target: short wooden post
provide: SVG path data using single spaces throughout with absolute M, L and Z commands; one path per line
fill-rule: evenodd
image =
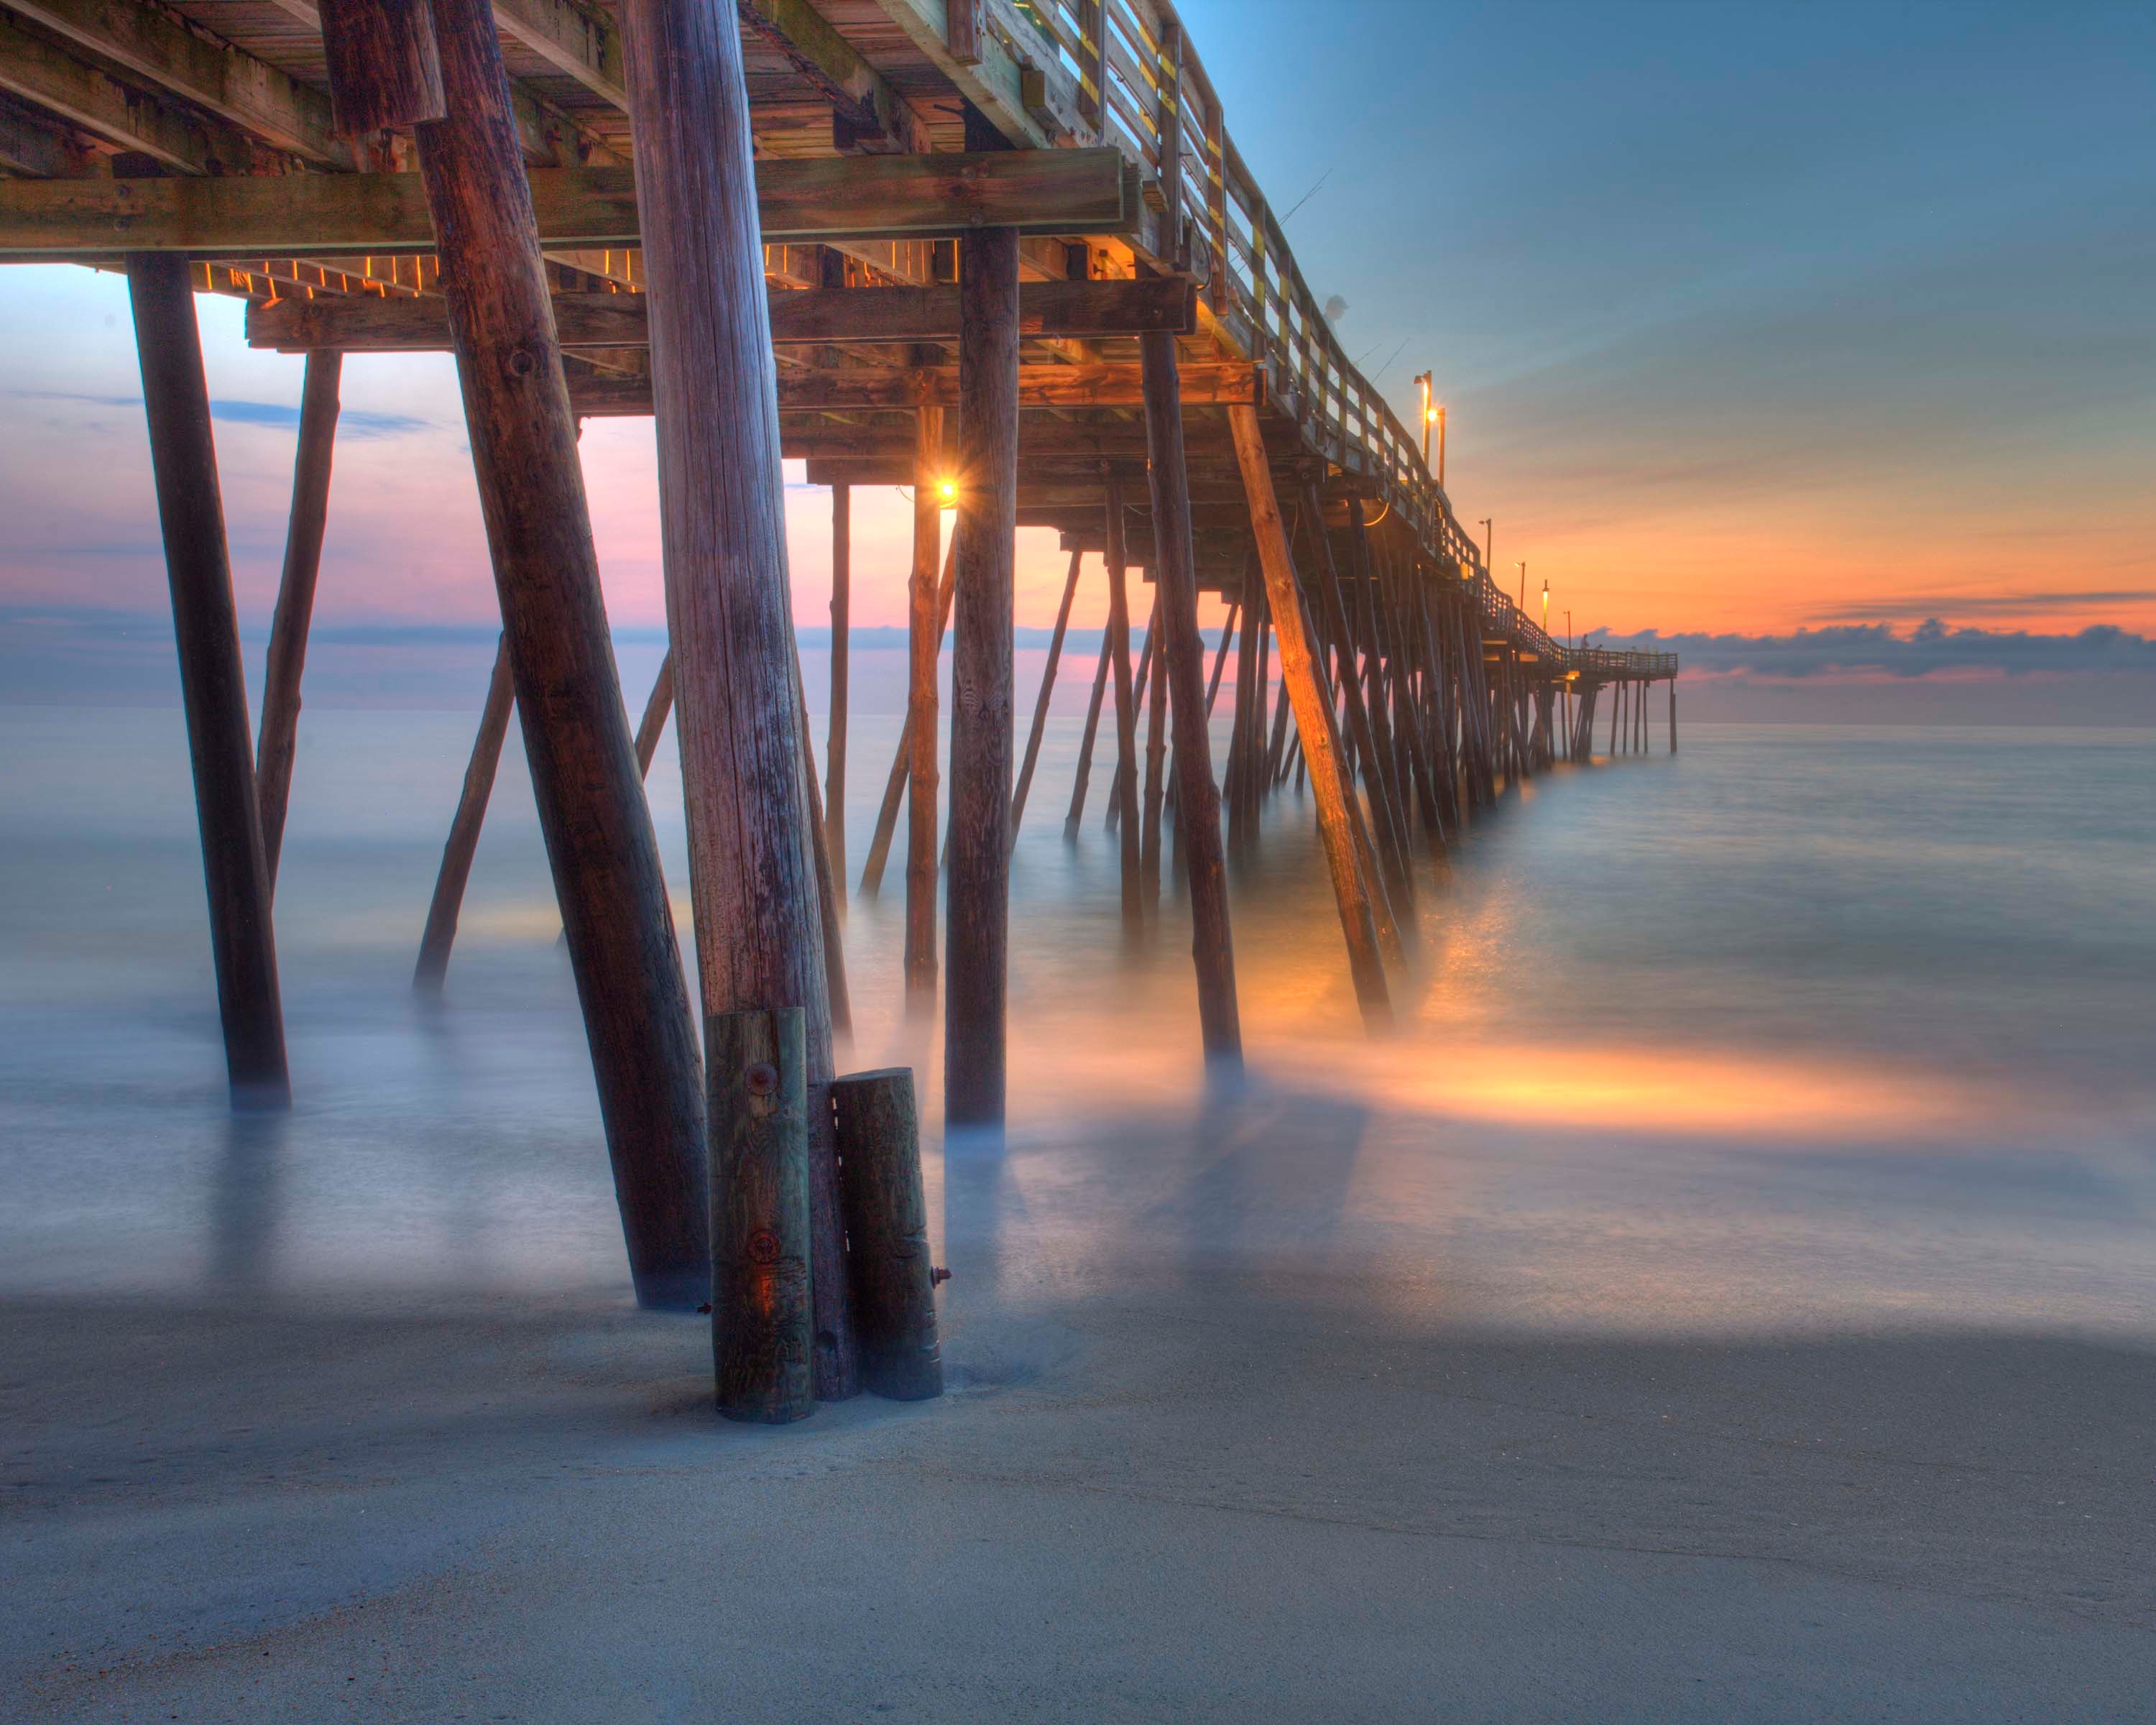
M 1135 928 L 1142 923 L 1143 912 L 1139 876 L 1139 835 L 1135 803 L 1137 779 L 1136 716 L 1129 650 L 1130 632 L 1125 542 L 1124 506 L 1119 478 L 1111 471 L 1107 476 L 1106 552 L 1110 603 L 1109 624 L 1117 723 L 1118 761 L 1113 794 L 1121 819 L 1122 908 L 1126 928 Z
M 249 724 L 206 382 L 187 258 L 174 252 L 131 256 L 129 282 L 159 516 L 171 592 L 230 1092 L 235 1106 L 287 1107 L 290 1097 L 270 908 L 271 892 L 257 799 Z
M 1013 786 L 1014 622 L 1019 419 L 1019 239 L 1014 228 L 969 230 L 961 248 L 957 561 L 954 612 L 954 708 L 951 726 L 952 780 L 946 976 L 945 1109 L 952 1125 L 1000 1125 L 1005 1117 L 1009 837 Z
M 865 1386 L 873 1393 L 901 1401 L 938 1397 L 944 1389 L 912 1074 L 904 1068 L 841 1076 L 830 1090 L 840 1158 L 842 1202 L 850 1246 L 855 1320 Z
M 706 1039 L 711 1128 L 710 1199 L 711 1280 L 717 1409 L 731 1420 L 778 1424 L 801 1419 L 814 1411 L 814 1319 L 812 1289 L 806 1014 L 799 1007 L 713 1014 L 706 1019 Z
M 937 986 L 936 939 L 938 845 L 938 748 L 940 718 L 937 670 L 943 630 L 934 582 L 941 530 L 939 494 L 943 478 L 942 411 L 923 408 L 917 415 L 914 475 L 914 552 L 909 584 L 909 688 L 907 713 L 908 829 L 904 969 L 907 1013 L 916 1017 L 933 1009 Z M 952 552 L 955 567 L 958 538 L 954 530 Z
M 336 350 L 310 351 L 305 364 L 292 495 L 284 563 L 267 656 L 256 756 L 256 778 L 269 885 L 274 895 L 295 757 L 301 680 L 325 530 L 342 355 Z
M 831 877 L 842 883 L 846 876 L 845 809 L 850 660 L 850 486 L 842 483 L 832 487 L 832 588 L 830 602 L 829 703 L 824 799 L 824 840 Z
M 1078 835 L 1089 785 L 1091 768 L 1114 645 L 1113 630 L 1104 629 L 1102 644 L 1089 702 L 1088 711 L 1074 779 L 1073 793 L 1064 829 L 1065 844 L 1075 843 Z
M 1013 797 L 1009 824 L 1011 847 L 1014 850 L 1024 807 L 1037 761 L 1075 594 L 1082 552 L 1074 550 L 1052 634 L 1024 759 Z
M 1354 834 L 1325 698 L 1320 690 L 1298 601 L 1293 564 L 1255 408 L 1233 406 L 1226 410 L 1249 504 L 1281 653 L 1282 678 L 1292 702 L 1318 809 L 1320 832 L 1348 943 L 1352 973 L 1365 1022 L 1373 1027 L 1391 1022 L 1389 996 L 1370 903 L 1358 864 Z
M 440 993 L 472 863 L 514 703 L 514 689 L 506 637 L 498 648 L 476 737 L 429 910 L 413 977 L 413 989 L 424 993 Z
M 644 1304 L 694 1307 L 707 1297 L 710 1271 L 703 1090 L 694 1020 L 608 635 L 571 408 L 521 151 L 492 13 L 484 0 L 437 0 L 433 8 L 447 117 L 416 126 L 421 170 L 436 235 L 469 434 L 534 789 L 583 1013 L 638 1297 Z M 685 782 L 698 781 L 684 629 L 670 618 L 681 682 Z M 701 968 L 706 988 L 724 988 L 723 964 L 706 952 Z M 698 564 L 700 575 L 727 564 L 716 556 Z M 786 731 L 793 729 L 789 701 L 781 703 Z

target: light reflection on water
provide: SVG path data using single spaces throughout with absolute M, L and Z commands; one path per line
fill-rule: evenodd
M 1240 1091 L 1204 1091 L 1182 908 L 1134 944 L 1122 934 L 1101 772 L 1078 845 L 1061 842 L 1077 725 L 1053 725 L 1014 873 L 1013 1140 L 1002 1155 L 939 1142 L 940 1033 L 898 1017 L 903 834 L 880 901 L 848 904 L 856 1065 L 914 1065 L 931 1101 L 930 1184 L 947 1250 L 974 1288 L 1051 1295 L 1166 1265 L 1338 1277 L 1427 1317 L 1601 1329 L 1762 1327 L 1799 1322 L 2045 1322 L 2141 1333 L 2156 1307 L 2156 1255 L 2148 1246 L 2156 854 L 2148 734 L 1691 728 L 1682 754 L 1555 775 L 1511 802 L 1422 879 L 1415 973 L 1399 981 L 1404 1027 L 1376 1042 L 1361 1032 L 1306 803 L 1276 802 L 1260 856 L 1235 871 L 1238 975 L 1254 1080 Z M 586 1058 L 517 750 L 506 752 L 444 1004 L 415 1003 L 408 970 L 470 732 L 462 715 L 307 714 L 280 891 L 279 932 L 298 1108 L 289 1120 L 226 1115 L 183 747 L 176 714 L 0 711 L 11 756 L 0 864 L 0 1111 L 10 1200 L 0 1219 L 0 1291 L 619 1286 L 624 1281 Z M 856 716 L 849 817 L 853 868 L 865 854 L 896 721 Z M 651 787 L 678 915 L 686 914 L 678 781 L 664 749 Z

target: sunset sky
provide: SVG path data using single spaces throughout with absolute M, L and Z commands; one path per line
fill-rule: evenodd
M 1286 0 L 1184 0 L 1183 13 L 1254 171 L 1286 218 L 1286 234 L 1316 293 L 1342 297 L 1342 341 L 1409 418 L 1414 373 L 1430 367 L 1451 414 L 1450 488 L 1464 517 L 1494 516 L 1499 571 L 1522 557 L 1579 630 L 1676 636 L 1702 673 L 1751 685 L 1845 676 L 1938 684 L 2081 680 L 2068 716 L 2156 718 L 2156 13 L 2145 5 L 1359 4 L 1313 12 Z M 124 283 L 57 266 L 0 270 L 0 381 L 10 423 L 0 491 L 0 673 L 31 699 L 114 693 L 136 677 L 169 685 L 170 630 Z M 433 677 L 489 635 L 495 605 L 450 361 L 431 356 L 350 361 L 317 623 L 364 650 L 381 698 L 436 701 Z M 249 634 L 265 629 L 281 552 L 301 362 L 245 350 L 236 301 L 200 299 L 236 582 Z M 595 422 L 584 453 L 611 613 L 626 641 L 663 621 L 649 422 Z M 856 494 L 856 622 L 901 624 L 906 506 L 896 493 Z M 828 502 L 798 483 L 791 491 L 796 619 L 820 624 L 828 594 Z M 1019 623 L 1051 622 L 1064 562 L 1045 533 L 1022 544 Z M 1099 584 L 1084 583 L 1078 622 L 1098 622 Z

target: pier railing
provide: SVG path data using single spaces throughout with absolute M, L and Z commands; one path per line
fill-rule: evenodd
M 986 0 L 980 12 L 985 27 L 1024 69 L 1038 106 L 1077 117 L 1076 141 L 1116 146 L 1153 182 L 1177 177 L 1181 231 L 1158 235 L 1156 254 L 1204 282 L 1204 302 L 1217 332 L 1267 370 L 1268 403 L 1295 422 L 1312 453 L 1365 482 L 1409 524 L 1436 562 L 1453 565 L 1476 588 L 1492 629 L 1565 670 L 1609 677 L 1664 677 L 1676 674 L 1675 655 L 1600 653 L 1590 660 L 1555 643 L 1499 589 L 1424 458 L 1419 440 L 1348 358 L 1318 300 L 1305 280 L 1270 203 L 1236 147 L 1219 96 L 1169 0 Z M 1176 163 L 1162 162 L 1163 118 L 1179 110 L 1183 149 Z

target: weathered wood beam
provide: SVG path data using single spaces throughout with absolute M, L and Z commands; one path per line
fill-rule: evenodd
M 627 166 L 627 160 L 567 110 L 528 88 L 512 85 L 510 96 L 521 150 L 534 162 L 550 162 L 557 166 Z M 309 30 L 320 30 L 321 18 L 314 0 L 265 0 L 267 3 Z
M 80 167 L 83 151 L 68 128 L 50 116 L 38 115 L 13 101 L 0 97 L 0 170 L 38 177 L 56 177 L 75 172 Z
M 928 367 L 788 373 L 778 381 L 778 404 L 782 412 L 892 411 L 926 407 L 956 408 L 961 397 L 958 367 Z M 1017 405 L 1026 409 L 1141 407 L 1144 387 L 1138 367 L 1128 365 L 1069 366 L 1042 363 L 1020 367 Z M 1195 365 L 1184 369 L 1179 382 L 1185 406 L 1262 405 L 1263 368 L 1239 362 Z M 652 393 L 649 378 L 623 377 L 574 380 L 571 388 L 578 412 L 588 417 L 632 417 L 652 413 Z
M 121 82 L 60 46 L 18 27 L 4 12 L 0 12 L 0 88 L 108 143 L 149 157 L 163 167 L 192 175 L 208 174 L 214 167 L 244 168 L 249 151 L 244 140 L 220 130 L 207 129 Z M 0 196 L 10 198 L 23 186 L 91 182 L 19 181 L 0 185 Z
M 304 174 L 201 180 L 21 181 L 0 185 L 0 260 L 152 251 L 265 257 L 435 249 L 435 235 L 418 177 L 407 174 Z M 762 239 L 771 243 L 850 236 L 967 234 L 990 223 L 1035 234 L 1117 234 L 1133 218 L 1120 154 L 1108 149 L 768 161 L 757 164 L 756 192 Z M 625 168 L 533 170 L 528 177 L 542 243 L 551 247 L 639 245 L 640 239 L 634 175 Z
M 832 104 L 834 145 L 842 151 L 925 152 L 930 145 L 926 128 L 911 105 L 808 0 L 736 0 L 741 23 L 782 54 L 798 74 Z
M 349 167 L 351 154 L 331 134 L 331 105 L 321 91 L 295 80 L 270 64 L 191 28 L 167 10 L 116 0 L 8 0 L 8 9 L 94 52 L 147 83 L 184 99 L 190 105 L 312 162 Z
M 629 105 L 620 33 L 612 20 L 594 8 L 588 11 L 559 0 L 494 0 L 493 13 L 500 32 L 609 104 L 625 111 Z
M 331 348 L 347 352 L 446 351 L 450 346 L 445 303 L 435 297 L 380 299 L 360 295 L 252 302 L 245 313 L 249 344 L 288 352 Z M 773 341 L 781 344 L 955 342 L 959 333 L 958 297 L 956 288 L 856 288 L 771 292 L 768 300 Z M 1195 285 L 1187 278 L 1161 277 L 1144 281 L 1058 281 L 1024 284 L 1020 290 L 1019 334 L 1030 337 L 1189 335 L 1196 331 Z M 552 299 L 560 339 L 565 347 L 644 347 L 649 344 L 648 309 L 642 294 L 559 293 Z

